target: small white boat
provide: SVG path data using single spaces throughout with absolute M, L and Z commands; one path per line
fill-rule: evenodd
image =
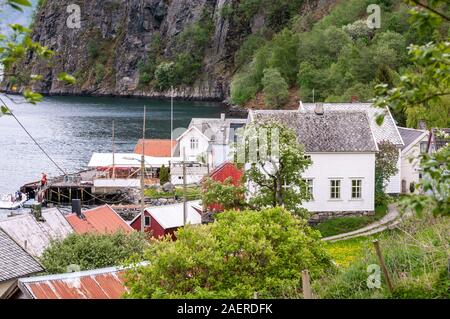
M 21 198 L 16 198 L 15 196 L 11 194 L 1 195 L 0 198 L 0 209 L 13 210 L 21 208 L 23 205 L 27 200 L 27 195 L 22 193 L 20 197 Z

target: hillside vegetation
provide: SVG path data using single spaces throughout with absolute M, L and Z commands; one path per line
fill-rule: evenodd
M 314 16 L 307 14 L 295 15 L 279 33 L 262 32 L 248 36 L 236 54 L 235 62 L 238 70 L 234 76 L 231 87 L 231 101 L 236 104 L 245 105 L 254 99 L 260 91 L 265 95 L 265 106 L 271 108 L 282 108 L 287 99 L 288 88 L 296 88 L 299 96 L 303 101 L 350 102 L 354 96 L 366 102 L 375 96 L 374 90 L 375 84 L 384 83 L 395 86 L 401 72 L 410 66 L 407 48 L 410 43 L 421 44 L 428 43 L 437 32 L 443 39 L 449 36 L 448 23 L 438 30 L 419 31 L 408 23 L 409 7 L 400 0 L 351 0 L 341 2 L 333 7 L 330 12 L 316 22 Z M 381 7 L 381 29 L 370 29 L 366 22 L 368 16 L 367 5 L 376 3 Z M 434 116 L 435 126 L 446 126 L 448 119 Z M 405 125 L 407 120 L 405 114 L 394 114 L 401 125 Z

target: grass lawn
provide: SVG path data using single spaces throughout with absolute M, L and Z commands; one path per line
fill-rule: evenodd
M 172 192 L 166 192 L 160 191 L 156 189 L 149 189 L 145 190 L 145 196 L 148 198 L 154 199 L 163 198 L 176 198 L 174 197 L 182 198 L 183 196 L 183 187 L 176 187 L 174 191 Z M 201 191 L 200 187 L 187 187 L 187 192 L 186 190 L 188 200 L 196 200 L 201 198 Z
M 321 232 L 323 237 L 327 237 L 353 231 L 364 227 L 374 222 L 379 220 L 386 215 L 387 211 L 387 206 L 381 206 L 376 208 L 375 214 L 374 216 L 352 217 L 344 217 L 327 220 L 315 226 L 315 228 Z
M 326 249 L 331 256 L 333 260 L 339 268 L 347 268 L 355 261 L 362 258 L 370 247 L 372 239 L 367 237 L 359 237 L 351 239 L 335 242 L 326 242 Z

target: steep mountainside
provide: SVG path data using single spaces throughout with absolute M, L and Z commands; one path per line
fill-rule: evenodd
M 20 67 L 24 72 L 44 74 L 44 81 L 33 86 L 36 91 L 52 94 L 132 95 L 157 97 L 170 95 L 170 84 L 175 83 L 175 96 L 182 98 L 221 100 L 229 96 L 229 88 L 232 76 L 235 71 L 235 54 L 247 36 L 263 31 L 278 32 L 292 16 L 307 11 L 321 12 L 336 1 L 306 0 L 281 1 L 277 4 L 263 0 L 92 0 L 48 0 L 42 2 L 35 16 L 33 27 L 33 39 L 55 51 L 56 55 L 51 68 L 37 61 L 31 55 Z M 68 17 L 67 6 L 74 3 L 81 7 L 81 29 L 69 29 L 66 24 Z M 79 82 L 73 86 L 67 86 L 56 79 L 61 70 L 75 75 Z

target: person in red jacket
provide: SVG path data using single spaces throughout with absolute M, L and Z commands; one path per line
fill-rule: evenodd
M 44 173 L 42 173 L 41 183 L 41 187 L 44 187 L 47 183 L 47 175 Z

